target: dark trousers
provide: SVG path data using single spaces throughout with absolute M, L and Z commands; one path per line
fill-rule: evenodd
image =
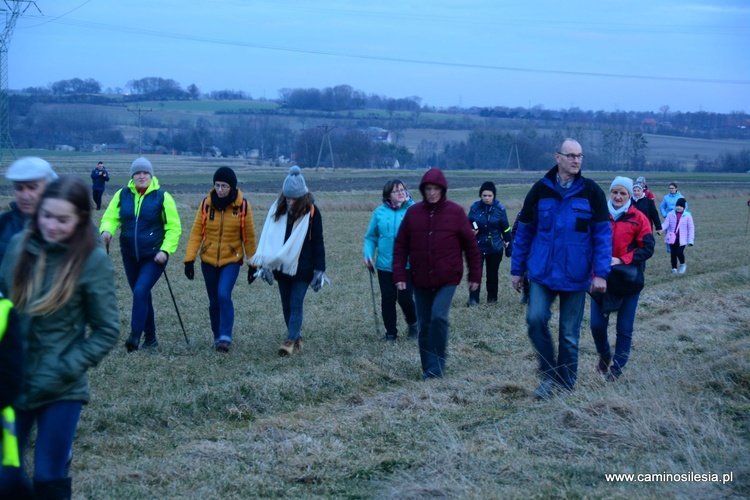
M 447 348 L 449 329 L 449 313 L 452 300 L 456 289 L 456 285 L 448 285 L 436 289 L 414 288 L 416 308 L 419 321 L 419 336 L 418 340 L 422 370 L 424 378 L 443 378 L 447 356 Z
M 133 303 L 131 317 L 131 331 L 138 334 L 143 333 L 150 335 L 155 334 L 155 321 L 151 290 L 164 271 L 164 267 L 156 262 L 151 257 L 139 260 L 123 258 L 123 266 L 128 282 L 133 293 Z
M 416 311 L 410 279 L 407 273 L 406 289 L 402 291 L 398 291 L 393 281 L 393 273 L 388 271 L 378 270 L 378 278 L 381 295 L 381 305 L 382 317 L 386 331 L 386 336 L 397 337 L 398 333 L 396 303 L 398 303 L 404 314 L 407 324 L 411 325 L 417 322 Z
M 304 316 L 303 306 L 306 293 L 309 284 L 304 281 L 297 281 L 292 277 L 285 275 L 281 275 L 277 280 L 282 306 L 283 315 L 287 329 L 287 339 L 295 341 L 301 337 L 301 328 Z
M 498 280 L 499 268 L 503 255 L 502 251 L 497 253 L 487 254 L 481 254 L 482 261 L 482 265 L 486 265 L 486 276 L 487 302 L 497 302 L 499 281 Z M 481 283 L 477 290 L 470 292 L 470 298 L 478 303 L 481 289 Z
M 104 191 L 102 190 L 92 190 L 92 194 L 95 205 L 97 210 L 101 210 L 102 198 Z
M 680 246 L 678 242 L 675 243 L 670 245 L 670 252 L 671 266 L 673 269 L 677 268 L 677 261 L 679 260 L 680 265 L 685 263 L 684 250 L 686 246 Z

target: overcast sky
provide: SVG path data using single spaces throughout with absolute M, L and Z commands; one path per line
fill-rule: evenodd
M 398 98 L 418 95 L 429 106 L 542 106 L 546 109 L 622 110 L 657 111 L 666 104 L 674 111 L 750 112 L 750 0 L 381 0 L 377 1 L 229 0 L 35 0 L 42 14 L 32 6 L 19 18 L 9 46 L 9 85 L 11 89 L 47 85 L 66 78 L 95 78 L 104 88 L 125 88 L 128 81 L 150 76 L 174 79 L 185 88 L 193 82 L 204 92 L 227 89 L 244 90 L 254 98 L 276 99 L 280 88 L 325 88 L 345 83 L 366 93 Z

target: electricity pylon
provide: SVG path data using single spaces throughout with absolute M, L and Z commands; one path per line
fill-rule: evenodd
M 8 77 L 8 48 L 18 17 L 24 13 L 32 5 L 39 10 L 33 0 L 3 0 L 4 8 L 0 6 L 0 12 L 4 12 L 5 16 L 5 25 L 4 30 L 0 36 L 0 165 L 7 155 L 15 159 L 17 155 L 10 134 L 9 98 Z

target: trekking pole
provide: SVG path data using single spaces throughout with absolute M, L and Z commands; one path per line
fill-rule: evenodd
M 747 236 L 748 232 L 748 226 L 750 223 L 750 202 L 749 200 L 748 209 L 748 217 L 746 223 L 745 236 Z
M 377 338 L 380 334 L 378 326 L 378 322 L 376 306 L 375 297 L 374 285 L 373 276 L 375 271 L 373 267 L 368 268 L 369 272 L 370 285 L 371 289 L 371 294 L 373 310 L 373 314 L 376 336 Z
M 163 272 L 166 281 L 176 312 L 178 319 L 182 329 L 186 344 L 191 344 L 186 333 L 185 329 L 173 292 L 166 270 L 166 266 L 165 265 Z

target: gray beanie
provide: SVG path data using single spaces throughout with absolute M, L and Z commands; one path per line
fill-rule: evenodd
M 13 162 L 9 167 L 5 175 L 6 179 L 13 182 L 24 182 L 35 181 L 43 179 L 52 181 L 58 178 L 51 166 L 46 160 L 38 157 L 22 157 Z
M 154 174 L 152 165 L 149 160 L 144 157 L 139 157 L 131 164 L 130 173 L 131 178 L 138 172 L 146 172 L 153 176 Z
M 617 176 L 615 178 L 610 186 L 610 191 L 616 186 L 621 186 L 626 188 L 629 193 L 632 199 L 633 193 L 633 182 L 631 178 L 622 176 Z
M 284 181 L 282 191 L 283 195 L 287 198 L 299 198 L 305 195 L 308 191 L 306 184 L 299 167 L 295 165 L 290 168 L 289 174 Z

